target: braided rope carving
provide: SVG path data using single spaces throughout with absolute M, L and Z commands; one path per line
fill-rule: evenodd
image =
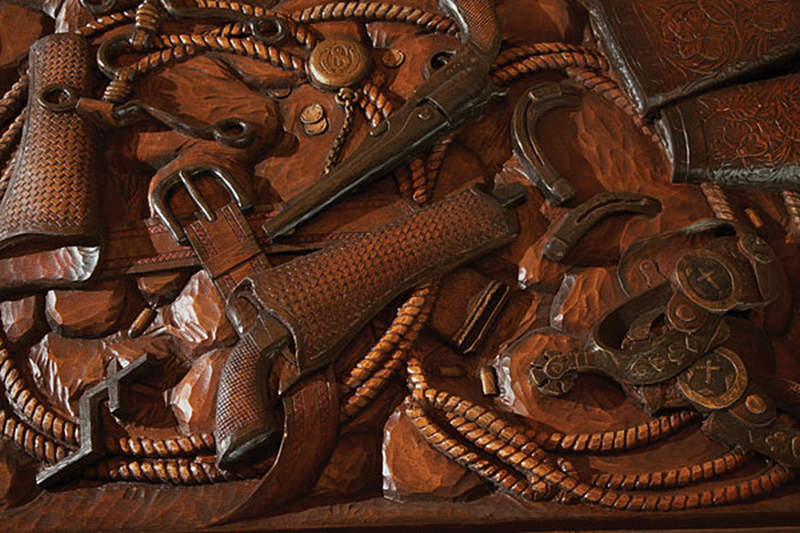
M 380 339 L 362 359 L 358 361 L 345 380 L 345 385 L 352 390 L 343 400 L 340 415 L 343 420 L 349 420 L 355 417 L 373 401 L 388 382 L 403 366 L 421 330 L 429 317 L 438 289 L 438 282 L 430 282 L 417 287 L 406 302 L 398 310 L 395 318 Z
M 579 45 L 570 44 L 561 42 L 541 42 L 510 47 L 502 50 L 496 59 L 494 64 L 494 68 L 498 68 L 511 63 L 537 55 L 550 54 L 565 52 L 583 52 L 588 49 Z
M 314 6 L 291 13 L 291 18 L 298 22 L 311 23 L 349 19 L 361 19 L 365 21 L 379 21 L 404 23 L 419 26 L 430 32 L 452 34 L 458 33 L 458 27 L 452 19 L 411 6 L 403 6 L 381 2 L 368 2 L 353 1 L 349 2 L 332 2 Z
M 126 11 L 117 12 L 100 17 L 84 25 L 76 30 L 77 33 L 87 38 L 93 38 L 119 25 L 126 24 L 135 19 L 136 10 L 124 10 Z
M 261 60 L 280 68 L 293 71 L 301 76 L 305 76 L 305 61 L 301 58 L 274 46 L 268 46 L 256 39 L 249 37 L 243 38 L 229 37 L 207 33 L 201 34 L 164 34 L 153 37 L 153 46 L 164 50 L 150 54 L 139 60 L 135 65 L 136 71 L 142 73 L 150 71 L 174 60 L 182 60 L 182 54 L 193 55 L 201 51 L 211 51 L 236 54 Z
M 183 435 L 162 439 L 152 439 L 145 437 L 132 437 L 106 438 L 105 443 L 107 451 L 112 454 L 122 456 L 173 459 L 185 456 L 194 456 L 206 454 L 213 454 L 215 450 L 215 442 L 212 433 L 201 432 L 189 435 Z
M 369 405 L 403 366 L 420 332 L 429 317 L 437 296 L 439 285 L 439 279 L 421 285 L 414 290 L 409 298 L 398 310 L 396 316 L 384 334 L 365 356 L 355 364 L 344 384 L 352 390 L 343 398 L 340 416 L 343 420 L 352 420 Z M 383 98 L 377 86 L 369 82 L 363 86 L 362 91 L 366 97 L 360 99 L 368 119 L 375 127 L 391 113 L 391 105 L 387 99 Z M 434 160 L 429 170 L 437 176 L 448 142 L 439 149 L 434 148 L 435 157 L 431 155 Z M 435 185 L 437 177 L 433 176 L 422 182 L 421 187 L 426 193 Z M 369 106 L 363 105 L 365 100 L 370 100 L 381 113 L 374 112 L 371 116 Z M 427 201 L 427 194 L 417 194 L 412 198 L 420 204 Z M 411 181 L 406 189 L 400 188 L 401 195 L 411 191 Z
M 574 81 L 586 89 L 591 91 L 609 101 L 620 109 L 631 118 L 634 123 L 644 135 L 650 138 L 652 142 L 657 143 L 661 142 L 658 135 L 643 118 L 637 113 L 632 105 L 622 91 L 617 82 L 605 74 L 589 69 L 577 67 L 568 67 L 565 72 Z
M 0 136 L 0 161 L 6 161 L 17 146 L 21 137 L 22 132 L 25 121 L 25 108 L 23 108 L 6 130 Z
M 119 103 L 125 100 L 132 90 L 135 79 L 143 75 L 173 63 L 184 61 L 200 53 L 209 51 L 236 54 L 264 61 L 276 67 L 293 71 L 300 77 L 305 77 L 305 61 L 299 57 L 273 46 L 266 46 L 262 42 L 249 37 L 239 38 L 206 33 L 202 34 L 169 34 L 152 36 L 152 46 L 159 49 L 141 58 L 135 64 L 121 69 L 116 77 L 106 88 L 102 99 L 114 103 Z
M 8 121 L 12 115 L 22 108 L 27 95 L 30 80 L 27 73 L 20 76 L 18 80 L 14 82 L 10 88 L 0 98 L 0 123 L 4 123 Z
M 585 49 L 579 52 L 573 52 L 569 51 L 531 56 L 502 66 L 492 72 L 492 80 L 499 85 L 507 85 L 525 76 L 546 71 L 563 70 L 569 67 L 577 67 L 601 70 L 607 70 L 607 61 L 602 55 L 596 52 Z
M 743 449 L 737 447 L 716 458 L 692 465 L 665 471 L 647 472 L 622 474 L 600 473 L 593 475 L 591 479 L 591 483 L 602 488 L 613 489 L 638 490 L 669 489 L 708 481 L 720 476 L 733 472 L 741 468 L 746 462 L 748 455 Z
M 13 443 L 35 459 L 49 463 L 53 463 L 62 459 L 69 453 L 69 449 L 36 431 L 22 422 L 9 412 L 0 409 L 0 436 Z
M 362 85 L 361 92 L 363 97 L 359 99 L 359 103 L 364 110 L 367 120 L 373 128 L 377 127 L 383 119 L 386 119 L 393 112 L 393 107 L 390 101 L 376 84 L 368 81 Z
M 792 472 L 786 467 L 778 463 L 762 473 L 743 481 L 712 489 L 666 494 L 641 494 L 610 490 L 580 480 L 568 463 L 561 461 L 554 462 L 525 429 L 508 423 L 491 411 L 459 397 L 428 386 L 420 362 L 415 358 L 410 358 L 407 367 L 413 402 L 419 406 L 441 411 L 451 427 L 469 443 L 527 476 L 531 482 L 543 482 L 554 486 L 563 492 L 566 497 L 611 508 L 640 511 L 667 511 L 734 503 L 767 494 L 789 481 Z M 432 447 L 454 460 L 460 449 L 456 440 L 442 447 L 447 438 L 439 427 L 429 431 L 430 420 L 421 413 L 411 410 L 408 415 L 422 421 L 415 424 Z M 689 468 L 689 482 L 708 479 L 737 468 L 739 451 L 735 451 L 722 458 L 723 465 L 719 464 L 720 458 Z M 611 480 L 613 475 L 594 477 L 594 482 Z M 684 481 L 684 475 L 679 469 L 675 474 L 677 480 Z M 459 463 L 469 467 L 465 457 Z M 497 481 L 483 477 L 496 485 Z
M 256 472 L 233 472 L 221 470 L 217 467 L 213 456 L 200 456 L 193 458 L 181 458 L 130 460 L 116 457 L 104 459 L 84 470 L 84 476 L 89 479 L 96 479 L 110 481 L 129 481 L 159 483 L 169 483 L 175 485 L 195 485 L 237 480 L 255 476 Z
M 224 0 L 197 0 L 196 5 L 202 8 L 225 9 L 239 12 L 245 15 L 255 17 L 262 17 L 266 15 L 275 17 L 279 19 L 288 33 L 292 36 L 297 43 L 309 49 L 313 48 L 318 43 L 318 38 L 307 26 L 300 24 L 295 20 L 286 14 L 266 9 L 262 7 L 240 2 L 231 2 Z M 222 29 L 213 31 L 213 33 L 225 35 L 239 35 L 244 34 L 245 26 L 240 23 L 231 23 L 225 25 Z
M 484 479 L 489 481 L 499 489 L 527 501 L 543 500 L 548 494 L 547 485 L 541 483 L 531 484 L 513 470 L 497 465 L 487 454 L 473 451 L 455 439 L 449 436 L 435 423 L 426 415 L 424 410 L 416 403 L 407 399 L 404 412 L 427 442 L 435 449 L 454 462 L 474 472 Z
M 449 147 L 454 137 L 451 135 L 436 143 L 431 150 L 424 165 L 423 182 L 419 184 L 412 170 L 412 184 L 414 188 L 412 197 L 418 204 L 424 204 L 430 201 L 438 179 L 440 171 L 447 153 Z
M 4 346 L 0 351 L 0 379 L 5 390 L 6 397 L 13 408 L 19 415 L 23 423 L 32 429 L 41 432 L 48 437 L 64 443 L 69 446 L 80 446 L 80 427 L 72 421 L 64 418 L 43 405 L 27 385 L 23 377 L 14 364 L 8 350 Z

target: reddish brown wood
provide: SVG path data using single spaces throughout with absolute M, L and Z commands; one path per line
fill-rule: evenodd
M 247 4 L 202 0 L 198 6 L 284 21 L 287 39 L 267 45 L 248 37 L 247 20 L 159 18 L 160 2 L 122 2 L 110 12 L 91 17 L 78 0 L 0 6 L 0 155 L 19 154 L 29 79 L 17 75 L 26 52 L 38 37 L 56 31 L 79 31 L 94 52 L 102 41 L 135 28 L 137 47 L 119 58 L 123 68 L 112 83 L 90 62 L 97 88 L 82 108 L 102 117 L 103 156 L 96 171 L 102 217 L 100 247 L 25 247 L 0 256 L 0 396 L 0 516 L 6 529 L 17 531 L 204 529 L 222 517 L 237 521 L 217 526 L 222 530 L 314 530 L 330 527 L 397 530 L 460 527 L 477 530 L 777 528 L 797 525 L 799 499 L 791 468 L 708 438 L 700 426 L 705 414 L 691 407 L 675 382 L 621 386 L 602 376 L 580 375 L 566 397 L 542 396 L 532 379 L 531 366 L 544 351 L 580 352 L 597 321 L 628 297 L 667 280 L 683 249 L 710 246 L 714 233 L 674 234 L 618 274 L 617 264 L 633 243 L 715 217 L 752 226 L 773 248 L 783 271 L 771 277 L 780 295 L 769 305 L 748 311 L 725 345 L 744 358 L 749 371 L 800 381 L 800 321 L 795 300 L 800 272 L 794 194 L 671 183 L 673 169 L 653 123 L 636 112 L 740 74 L 773 76 L 752 68 L 797 55 L 795 39 L 783 47 L 797 12 L 785 1 L 740 1 L 732 12 L 707 12 L 725 1 L 586 1 L 596 22 L 606 12 L 616 26 L 599 29 L 606 46 L 629 54 L 645 45 L 648 60 L 625 66 L 639 86 L 620 75 L 620 56 L 606 55 L 588 36 L 590 13 L 577 3 L 558 0 L 494 2 L 506 41 L 490 74 L 507 94 L 490 102 L 484 114 L 384 177 L 328 208 L 287 236 L 270 243 L 262 228 L 284 203 L 323 178 L 326 161 L 344 160 L 424 82 L 432 54 L 457 47 L 459 28 L 432 0 L 327 3 L 305 0 Z M 147 202 L 153 179 L 190 163 L 222 164 L 254 202 L 245 220 L 272 265 L 283 265 L 311 251 L 347 242 L 471 185 L 522 184 L 527 200 L 514 210 L 521 228 L 515 241 L 452 272 L 430 278 L 388 304 L 333 359 L 329 375 L 315 374 L 275 405 L 292 430 L 281 452 L 225 471 L 215 465 L 216 394 L 223 366 L 240 335 L 226 314 L 227 303 L 195 250 L 174 241 Z M 79 402 L 85 391 L 145 353 L 152 355 L 154 370 L 127 388 L 130 413 L 120 418 L 101 405 L 104 457 L 71 483 L 46 491 L 35 486 L 35 472 L 80 448 Z M 516 103 L 533 85 L 569 80 L 580 94 L 576 108 L 557 107 L 540 117 L 537 140 L 555 170 L 575 188 L 575 198 L 561 207 L 547 203 L 512 150 L 508 126 Z M 349 119 L 338 94 L 311 86 L 304 66 L 316 44 L 331 38 L 357 40 L 368 52 L 370 73 L 357 82 Z M 603 191 L 631 192 L 656 198 L 662 210 L 652 218 L 622 212 L 594 224 L 558 262 L 544 258 L 545 247 L 572 209 Z M 257 140 L 243 148 L 192 136 L 148 120 L 119 128 L 103 112 L 136 98 L 179 117 L 208 124 L 236 116 L 255 124 Z M 795 83 L 769 84 L 770 123 L 783 141 L 745 146 L 779 171 L 796 158 L 790 142 L 798 133 L 781 118 L 797 116 Z M 741 117 L 727 108 L 756 113 L 734 86 L 679 105 L 686 114 L 711 103 L 724 110 L 705 116 L 706 135 L 725 140 Z M 195 185 L 214 211 L 230 202 L 228 193 L 213 180 L 201 178 Z M 182 225 L 196 219 L 197 205 L 178 187 L 168 200 Z M 271 394 L 297 373 L 280 354 L 266 383 Z M 748 390 L 790 403 L 778 420 L 796 427 L 793 385 L 784 383 L 783 394 Z M 363 263 L 380 274 L 395 266 L 389 245 L 386 258 Z M 0 187 L 5 192 L 17 170 L 7 156 Z M 703 45 L 682 39 L 700 25 Z M 762 5 L 790 11 L 782 19 Z M 716 169 L 723 155 L 703 160 Z M 230 242 L 216 242 L 227 259 Z M 744 396 L 734 412 L 747 415 Z M 648 416 L 653 406 L 670 408 Z

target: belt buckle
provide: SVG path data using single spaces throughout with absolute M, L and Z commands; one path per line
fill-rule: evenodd
M 194 186 L 193 179 L 202 175 L 210 175 L 226 188 L 238 208 L 242 211 L 246 211 L 252 207 L 252 202 L 247 193 L 235 179 L 224 169 L 215 165 L 195 165 L 180 168 L 159 180 L 153 187 L 149 197 L 151 208 L 169 232 L 176 242 L 185 245 L 189 243 L 185 231 L 172 211 L 168 206 L 169 193 L 180 184 L 185 188 L 202 215 L 209 222 L 213 222 L 217 216 L 202 196 L 199 190 Z

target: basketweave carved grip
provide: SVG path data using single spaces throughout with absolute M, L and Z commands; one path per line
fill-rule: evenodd
M 95 168 L 97 161 L 97 136 L 92 125 L 76 113 L 75 106 L 80 97 L 91 96 L 92 80 L 89 45 L 82 36 L 63 33 L 50 35 L 39 40 L 30 48 L 29 65 L 31 82 L 27 106 L 27 114 L 19 152 L 7 192 L 0 207 L 0 250 L 21 242 L 28 243 L 45 237 L 49 249 L 71 244 L 95 245 L 100 241 L 97 217 L 97 186 Z
M 474 188 L 466 189 L 414 214 L 402 218 L 362 238 L 310 254 L 242 281 L 228 299 L 243 298 L 255 306 L 260 316 L 280 322 L 291 335 L 296 376 L 282 385 L 281 394 L 306 375 L 328 364 L 370 319 L 402 292 L 428 278 L 441 274 L 512 240 L 518 232 L 516 218 L 493 197 Z M 252 361 L 275 356 L 267 342 L 260 350 L 239 350 L 227 360 L 218 389 L 215 433 L 218 443 L 252 442 L 257 434 L 263 443 L 276 433 L 277 429 L 269 426 L 273 417 L 268 406 L 264 405 L 266 380 L 257 380 L 264 361 Z

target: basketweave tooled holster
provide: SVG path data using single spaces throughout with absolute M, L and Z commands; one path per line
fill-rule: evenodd
M 81 36 L 63 33 L 50 35 L 39 40 L 30 48 L 29 63 L 31 83 L 21 144 L 7 192 L 0 206 L 0 255 L 13 245 L 24 244 L 41 249 L 53 249 L 68 245 L 97 245 L 100 239 L 97 215 L 97 185 L 96 181 L 97 139 L 93 126 L 76 112 L 75 105 L 81 96 L 91 96 L 92 76 L 90 68 L 90 51 L 87 41 Z
M 291 335 L 293 349 L 291 377 L 281 381 L 279 393 L 283 393 L 304 376 L 328 364 L 368 321 L 400 293 L 427 278 L 444 273 L 513 239 L 519 230 L 515 215 L 490 195 L 473 188 L 468 188 L 424 209 L 350 242 L 332 246 L 246 278 L 237 287 L 229 297 L 229 303 L 241 297 L 254 306 L 264 322 L 277 321 Z M 227 360 L 218 386 L 215 427 L 218 456 L 225 463 L 231 448 L 241 447 L 255 435 L 267 436 L 276 434 L 279 428 L 268 426 L 274 419 L 264 397 L 264 360 L 273 358 L 275 353 L 265 353 L 281 327 L 274 325 L 267 334 L 245 334 L 268 341 L 243 343 L 243 349 L 235 350 Z

